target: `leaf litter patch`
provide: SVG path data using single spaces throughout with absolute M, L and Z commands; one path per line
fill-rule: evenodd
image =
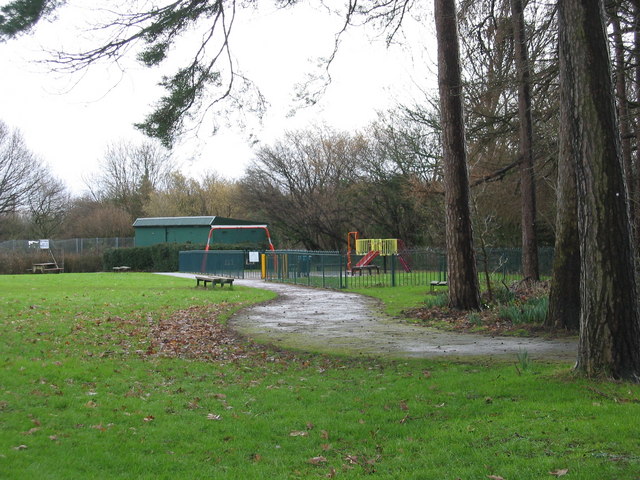
M 248 357 L 263 349 L 245 339 L 217 320 L 218 316 L 228 309 L 228 304 L 220 305 L 213 304 L 202 306 L 195 306 L 175 312 L 168 317 L 153 323 L 151 327 L 151 344 L 146 354 L 167 357 L 213 360 L 235 360 Z

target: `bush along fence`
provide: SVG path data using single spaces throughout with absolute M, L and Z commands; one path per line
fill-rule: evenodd
M 244 279 L 249 278 L 327 288 L 387 287 L 417 285 L 430 285 L 434 288 L 446 284 L 447 276 L 446 254 L 441 250 L 433 249 L 404 250 L 401 254 L 385 255 L 347 255 L 337 252 L 324 252 L 289 250 L 260 252 L 242 251 L 198 251 L 180 252 L 179 272 L 204 273 Z M 522 279 L 521 249 L 515 248 L 490 249 L 485 257 L 478 259 L 478 270 L 483 280 L 486 272 L 493 283 L 509 284 Z M 543 277 L 551 275 L 553 249 L 542 247 L 539 252 L 541 273 Z
M 36 240 L 11 240 L 0 242 L 0 274 L 15 274 L 24 273 L 32 270 L 32 265 L 41 262 L 50 262 L 54 259 L 64 272 L 94 272 L 103 270 L 103 254 L 110 249 L 132 248 L 134 241 L 133 237 L 114 237 L 112 238 L 87 238 Z M 47 245 L 43 249 L 43 243 Z

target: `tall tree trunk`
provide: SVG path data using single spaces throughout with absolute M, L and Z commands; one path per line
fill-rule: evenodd
M 539 281 L 539 267 L 536 228 L 536 202 L 533 147 L 533 134 L 531 104 L 531 85 L 526 33 L 522 0 L 511 0 L 512 21 L 514 33 L 515 61 L 518 76 L 519 116 L 520 129 L 519 138 L 519 150 L 521 179 L 522 227 L 522 250 L 523 272 L 525 279 Z
M 617 11 L 613 11 L 610 17 L 614 50 L 615 54 L 614 59 L 615 87 L 617 102 L 616 101 L 621 139 L 621 149 L 626 186 L 629 200 L 634 199 L 634 180 L 632 164 L 631 132 L 629 115 L 625 69 L 625 55 L 620 22 Z M 631 222 L 634 226 L 635 211 L 630 208 Z
M 563 64 L 568 70 L 560 77 L 565 81 L 569 81 L 575 103 L 572 116 L 577 123 L 579 154 L 576 158 L 576 170 L 581 258 L 581 324 L 577 369 L 591 376 L 605 374 L 615 378 L 640 380 L 640 323 L 635 275 L 635 265 L 631 242 L 631 232 L 609 60 L 602 2 L 598 0 L 561 0 L 559 6 L 560 49 L 565 49 L 571 61 Z
M 565 78 L 573 69 L 567 49 L 568 41 L 563 37 L 559 42 L 560 102 L 560 121 L 558 166 L 556 222 L 556 234 L 552 278 L 549 300 L 549 308 L 545 324 L 548 328 L 564 330 L 578 330 L 580 325 L 580 276 L 581 268 L 578 223 L 578 204 L 575 165 L 575 159 L 579 154 L 577 120 L 573 117 L 575 100 L 572 96 L 571 78 Z M 559 35 L 566 35 L 566 29 L 562 29 Z
M 476 257 L 473 244 L 473 232 L 471 220 L 469 184 L 462 100 L 462 91 L 457 20 L 454 0 L 435 0 L 435 18 L 438 48 L 438 77 L 441 113 L 445 193 L 446 235 L 448 270 L 449 304 L 452 308 L 468 310 L 480 308 L 479 282 L 477 274 Z
M 636 107 L 635 129 L 636 151 L 635 156 L 634 187 L 632 191 L 631 203 L 632 217 L 634 221 L 632 225 L 633 227 L 635 242 L 635 248 L 636 256 L 640 256 L 640 109 Z M 640 1 L 636 0 L 633 2 L 634 10 L 635 29 L 634 34 L 634 52 L 635 66 L 634 70 L 635 88 L 635 102 L 640 106 Z

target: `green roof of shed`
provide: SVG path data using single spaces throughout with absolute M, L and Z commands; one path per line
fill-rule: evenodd
M 189 217 L 159 217 L 139 218 L 133 223 L 133 227 L 150 227 L 183 226 L 200 226 L 223 225 L 256 225 L 258 222 L 215 216 L 193 216 Z

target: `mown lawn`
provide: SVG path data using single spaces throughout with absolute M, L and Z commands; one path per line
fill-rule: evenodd
M 214 343 L 211 330 L 187 328 L 198 314 L 223 319 L 241 304 L 269 299 L 272 294 L 240 287 L 195 290 L 194 281 L 148 274 L 105 274 L 0 276 L 0 478 L 15 479 L 208 478 L 221 479 L 370 478 L 393 479 L 538 479 L 562 477 L 580 479 L 640 479 L 640 387 L 631 384 L 589 381 L 571 376 L 569 365 L 515 363 L 499 365 L 426 360 L 393 361 L 270 351 L 239 342 L 234 346 L 223 344 L 215 355 L 192 356 Z M 158 341 L 158 334 L 170 330 L 175 333 Z

